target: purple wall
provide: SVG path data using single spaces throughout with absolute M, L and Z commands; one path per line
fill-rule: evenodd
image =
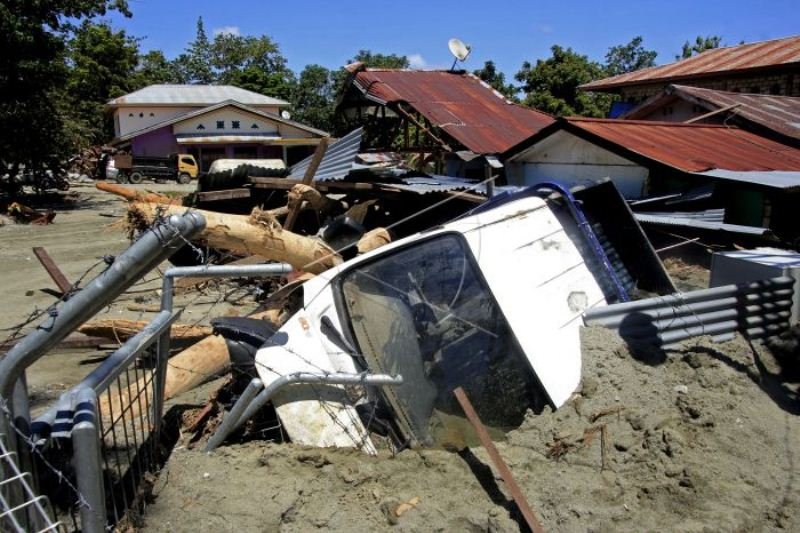
M 169 125 L 131 139 L 131 150 L 133 155 L 138 156 L 144 156 L 165 157 L 172 153 L 178 152 L 178 146 L 173 133 L 171 124 Z

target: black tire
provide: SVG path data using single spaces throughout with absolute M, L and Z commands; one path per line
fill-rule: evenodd
M 128 179 L 129 179 L 130 183 L 137 184 L 141 183 L 143 181 L 144 177 L 141 173 L 137 172 L 132 172 L 134 173 L 131 173 Z
M 187 173 L 182 173 L 178 176 L 177 180 L 179 184 L 187 184 L 191 183 L 191 176 Z
M 117 177 L 116 179 L 117 183 L 126 184 L 129 182 L 129 181 L 127 173 L 121 172 L 120 172 Z

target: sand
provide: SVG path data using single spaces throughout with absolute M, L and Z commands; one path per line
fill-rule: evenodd
M 742 338 L 719 345 L 703 339 L 685 344 L 680 350 L 668 353 L 661 364 L 646 363 L 660 358 L 631 353 L 615 333 L 594 327 L 583 331 L 584 375 L 581 390 L 559 411 L 532 414 L 498 446 L 547 531 L 800 531 L 800 504 L 796 474 L 800 442 L 798 353 L 778 359 L 764 345 L 753 348 Z M 394 456 L 385 451 L 375 458 L 348 449 L 310 449 L 294 445 L 255 441 L 223 446 L 210 455 L 179 442 L 156 485 L 154 503 L 146 510 L 145 531 L 305 531 L 319 529 L 338 531 L 519 531 L 516 511 L 483 449 L 473 448 L 457 453 L 441 450 L 406 450 Z M 400 503 L 419 500 L 398 518 L 392 512 Z

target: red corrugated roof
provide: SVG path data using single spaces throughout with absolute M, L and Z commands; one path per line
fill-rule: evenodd
M 386 103 L 406 103 L 471 151 L 482 154 L 493 154 L 503 152 L 553 122 L 553 118 L 544 113 L 512 103 L 473 75 L 460 72 L 441 71 L 367 70 L 356 72 L 354 83 L 367 97 Z
M 800 35 L 785 38 L 714 49 L 703 52 L 695 56 L 665 65 L 640 70 L 590 82 L 581 86 L 583 90 L 608 90 L 620 87 L 655 82 L 660 82 L 700 77 L 713 74 L 744 71 L 800 63 Z
M 800 171 L 800 150 L 765 138 L 735 127 L 716 125 L 692 124 L 646 121 L 575 118 L 568 118 L 567 126 L 581 130 L 628 151 L 686 172 L 697 172 L 713 169 L 721 169 L 737 171 L 763 171 L 767 170 Z

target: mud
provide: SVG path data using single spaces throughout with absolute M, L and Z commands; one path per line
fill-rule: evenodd
M 719 345 L 703 339 L 666 354 L 658 366 L 641 362 L 614 333 L 596 328 L 584 330 L 584 376 L 581 390 L 559 411 L 532 414 L 498 446 L 547 531 L 800 531 L 797 468 L 800 446 L 798 354 L 776 358 L 763 346 L 751 347 L 743 338 Z M 483 449 L 475 448 L 456 453 L 442 450 L 406 451 L 372 457 L 345 449 L 308 449 L 294 445 L 252 441 L 246 444 L 225 445 L 210 455 L 178 444 L 155 487 L 156 500 L 145 514 L 146 531 L 305 531 L 319 529 L 339 531 L 519 531 L 516 511 Z M 401 503 L 416 501 L 400 517 L 393 512 Z

